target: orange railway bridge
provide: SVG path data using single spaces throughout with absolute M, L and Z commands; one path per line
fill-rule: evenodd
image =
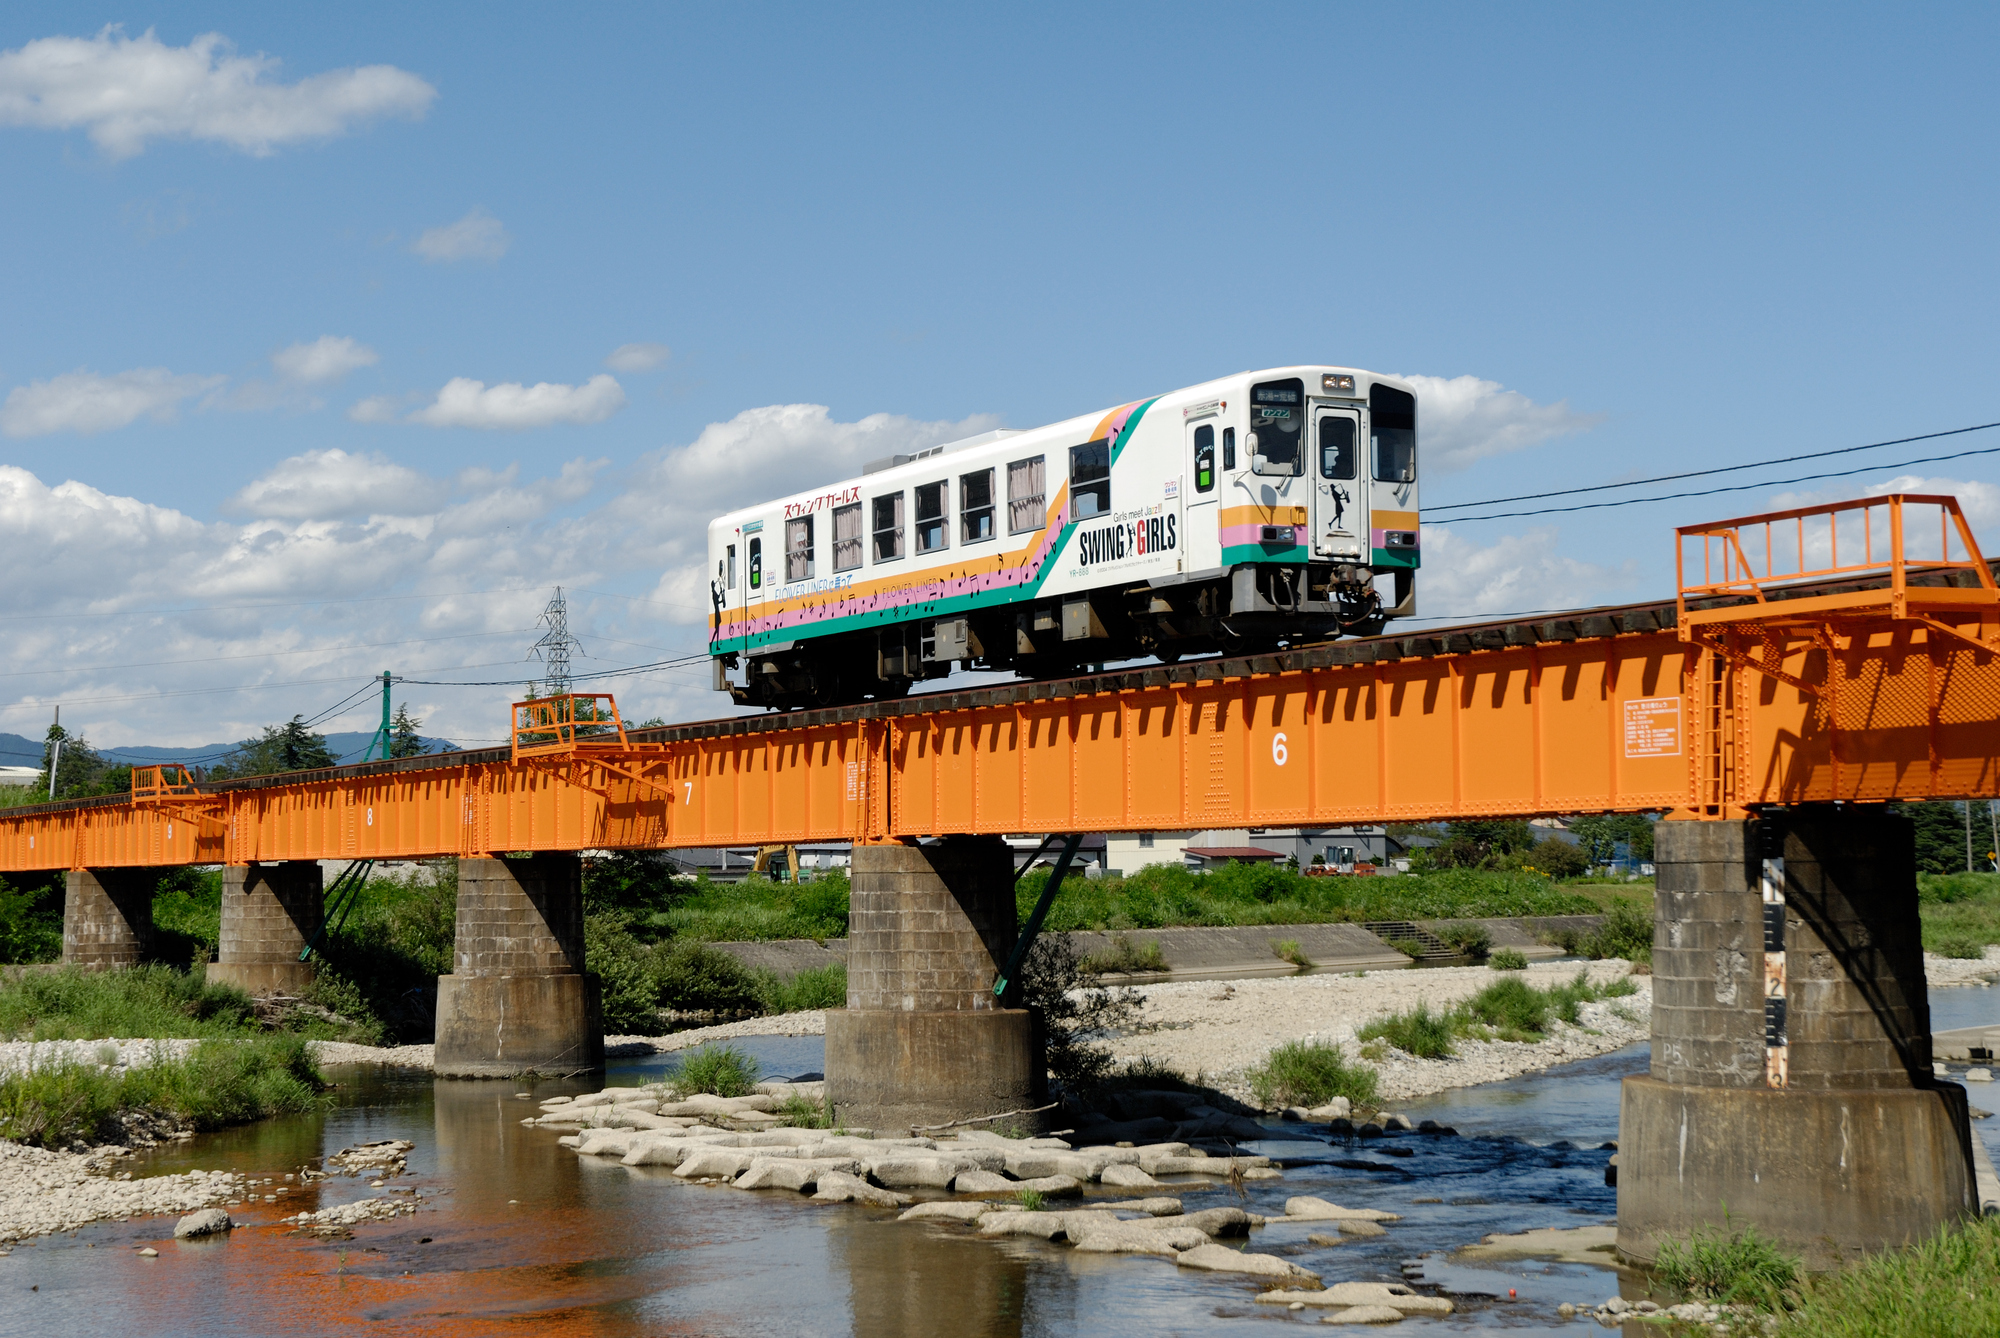
M 297 986 L 326 901 L 318 861 L 461 858 L 455 970 L 438 982 L 437 1070 L 469 1077 L 602 1064 L 594 984 L 583 968 L 578 851 L 853 841 L 849 1009 L 828 1016 L 828 1092 L 848 1122 L 890 1128 L 1044 1105 L 1038 1043 L 1008 984 L 1041 915 L 1017 931 L 1006 834 L 1322 825 L 1613 812 L 1659 813 L 1652 1073 L 1627 1080 L 1621 1131 L 1620 1246 L 1637 1257 L 1728 1208 L 1825 1261 L 1914 1237 L 1977 1206 L 1964 1090 L 1933 1077 L 1909 826 L 1884 801 L 2000 798 L 2000 590 L 1954 498 L 1903 494 L 1677 529 L 1675 600 L 1399 634 L 1271 653 L 646 730 L 626 729 L 610 696 L 578 693 L 513 704 L 510 746 L 210 784 L 174 767 L 135 768 L 131 795 L 30 806 L 0 812 L 0 871 L 67 870 L 64 960 L 107 965 L 143 954 L 157 870 L 194 863 L 225 866 L 222 943 L 210 976 L 264 991 Z

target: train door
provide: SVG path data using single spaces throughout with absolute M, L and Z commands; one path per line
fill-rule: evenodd
M 1358 410 L 1343 407 L 1317 406 L 1314 412 L 1314 433 L 1311 471 L 1313 479 L 1312 550 L 1316 559 L 1365 562 L 1368 532 L 1368 490 L 1359 470 L 1362 436 Z
M 1185 475 L 1187 481 L 1181 530 L 1183 572 L 1213 571 L 1222 565 L 1218 505 L 1222 465 L 1220 457 L 1222 428 L 1212 419 L 1191 424 L 1186 428 Z

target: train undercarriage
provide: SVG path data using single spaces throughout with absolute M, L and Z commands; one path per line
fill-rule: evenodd
M 1309 565 L 1247 564 L 1228 570 L 976 610 L 719 655 L 714 660 L 714 686 L 740 705 L 784 709 L 833 706 L 905 696 L 918 684 L 963 669 L 1009 672 L 1031 680 L 1069 675 L 1095 665 L 1151 657 L 1170 663 L 1193 655 L 1258 653 L 1353 636 L 1377 636 L 1389 619 L 1414 615 L 1415 571 L 1395 570 L 1392 601 L 1385 601 L 1368 566 L 1317 562 Z

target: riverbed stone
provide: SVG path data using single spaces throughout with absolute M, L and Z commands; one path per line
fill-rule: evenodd
M 1000 1236 L 1023 1235 L 1049 1240 L 1065 1232 L 1064 1214 L 1036 1211 L 990 1211 L 979 1219 L 979 1234 L 983 1236 Z
M 1157 1229 L 1170 1229 L 1181 1226 L 1190 1226 L 1200 1230 L 1212 1237 L 1244 1237 L 1258 1220 L 1241 1208 L 1222 1206 L 1174 1216 L 1161 1216 L 1134 1222 L 1135 1225 Z
M 1110 1210 L 1139 1212 L 1155 1217 L 1178 1216 L 1183 1212 L 1182 1199 L 1171 1197 L 1151 1197 L 1140 1199 L 1098 1203 L 1094 1206 Z
M 235 1224 L 226 1211 L 217 1208 L 201 1209 L 186 1215 L 177 1222 L 174 1234 L 177 1239 L 193 1238 L 230 1231 Z
M 1230 1174 L 1233 1168 L 1243 1171 L 1270 1167 L 1270 1158 L 1261 1156 L 1207 1157 L 1184 1157 L 1157 1157 L 1149 1164 L 1142 1160 L 1141 1167 L 1153 1175 L 1174 1174 L 1195 1174 L 1225 1176 Z
M 1011 1185 L 1013 1192 L 1031 1191 L 1038 1192 L 1046 1198 L 1065 1197 L 1080 1197 L 1082 1193 L 1082 1182 L 1073 1176 L 1058 1174 L 1022 1180 Z
M 1322 1318 L 1321 1324 L 1366 1324 L 1371 1325 L 1397 1323 L 1403 1318 L 1403 1312 L 1392 1307 L 1376 1305 L 1365 1305 L 1348 1308 Z
M 978 1169 L 947 1158 L 937 1157 L 887 1158 L 872 1162 L 868 1169 L 873 1179 L 883 1186 L 894 1188 L 924 1188 L 947 1189 L 960 1171 Z
M 1133 1188 L 1158 1188 L 1162 1183 L 1135 1164 L 1114 1164 L 1104 1166 L 1099 1178 L 1104 1185 Z
M 821 1177 L 835 1173 L 857 1177 L 858 1163 L 852 1158 L 820 1158 L 759 1156 L 754 1158 L 746 1171 L 733 1182 L 735 1187 L 745 1189 L 778 1188 L 799 1191 L 816 1188 Z
M 837 1171 L 828 1171 L 820 1174 L 817 1181 L 817 1191 L 812 1197 L 818 1202 L 853 1202 L 882 1207 L 904 1207 L 912 1202 L 912 1196 L 873 1186 L 855 1175 Z
M 1180 1266 L 1207 1271 L 1235 1273 L 1318 1282 L 1318 1275 L 1276 1256 L 1240 1250 L 1217 1244 L 1207 1244 L 1185 1251 L 1178 1255 L 1176 1261 Z
M 988 1171 L 976 1169 L 962 1172 L 953 1179 L 951 1187 L 954 1193 L 1014 1193 L 1020 1186 L 1003 1175 Z
M 1446 1298 L 1419 1294 L 1403 1284 L 1362 1281 L 1336 1282 L 1318 1291 L 1302 1291 L 1294 1289 L 1275 1290 L 1259 1294 L 1256 1298 L 1259 1303 L 1288 1305 L 1296 1303 L 1312 1307 L 1350 1307 L 1368 1305 L 1392 1307 L 1402 1313 L 1438 1316 L 1454 1313 L 1453 1303 Z
M 674 1174 L 681 1178 L 724 1177 L 733 1179 L 749 1168 L 752 1158 L 750 1154 L 732 1149 L 709 1148 L 691 1152 L 675 1169 Z
M 1285 1216 L 1295 1220 L 1351 1220 L 1373 1222 L 1400 1220 L 1400 1215 L 1379 1210 L 1345 1208 L 1316 1196 L 1294 1196 L 1285 1201 Z
M 948 1220 L 975 1225 L 982 1217 L 994 1212 L 992 1205 L 981 1202 L 941 1200 L 918 1203 L 899 1215 L 898 1221 Z
M 1336 1228 L 1342 1237 L 1356 1238 L 1380 1237 L 1387 1234 L 1386 1229 L 1377 1223 L 1370 1221 L 1349 1219 L 1339 1221 Z
M 1335 1097 L 1326 1104 L 1312 1108 L 1307 1111 L 1307 1117 L 1314 1122 L 1328 1122 L 1335 1119 L 1344 1119 L 1350 1116 L 1352 1108 L 1350 1100 L 1345 1097 Z
M 1080 1229 L 1075 1239 L 1075 1249 L 1085 1253 L 1128 1253 L 1172 1257 L 1183 1251 L 1211 1243 L 1208 1235 L 1194 1228 L 1184 1226 L 1166 1230 L 1154 1230 L 1142 1225 L 1121 1223 L 1091 1225 Z

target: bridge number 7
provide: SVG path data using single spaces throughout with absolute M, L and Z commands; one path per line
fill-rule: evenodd
M 1287 735 L 1280 731 L 1274 735 L 1272 743 L 1272 755 L 1274 763 L 1281 767 L 1285 765 L 1288 759 Z
M 684 782 L 686 789 L 685 804 L 691 805 L 691 799 L 693 786 L 691 782 Z

